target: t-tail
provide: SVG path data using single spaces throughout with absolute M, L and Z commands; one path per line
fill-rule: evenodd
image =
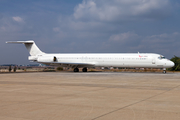
M 40 50 L 36 45 L 34 41 L 30 40 L 32 41 L 9 41 L 5 43 L 11 43 L 24 44 L 29 52 L 29 53 L 31 56 L 35 56 L 45 54 L 45 53 Z

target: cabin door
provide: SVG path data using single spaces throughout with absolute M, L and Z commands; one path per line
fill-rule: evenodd
M 156 62 L 155 58 L 152 59 L 152 64 L 155 64 Z

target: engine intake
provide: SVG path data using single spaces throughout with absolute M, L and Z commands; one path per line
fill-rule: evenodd
M 55 63 L 57 60 L 57 59 L 54 55 L 54 59 L 53 59 Z

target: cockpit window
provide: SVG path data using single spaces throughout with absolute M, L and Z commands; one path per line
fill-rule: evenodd
M 163 56 L 159 56 L 161 57 L 158 57 L 158 59 L 167 59 Z

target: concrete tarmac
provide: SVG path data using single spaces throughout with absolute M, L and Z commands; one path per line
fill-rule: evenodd
M 126 73 L 104 72 L 72 73 L 74 72 L 35 72 L 33 73 L 12 73 L 0 74 L 0 120 L 180 120 L 180 73 L 169 73 L 165 74 L 159 73 Z

